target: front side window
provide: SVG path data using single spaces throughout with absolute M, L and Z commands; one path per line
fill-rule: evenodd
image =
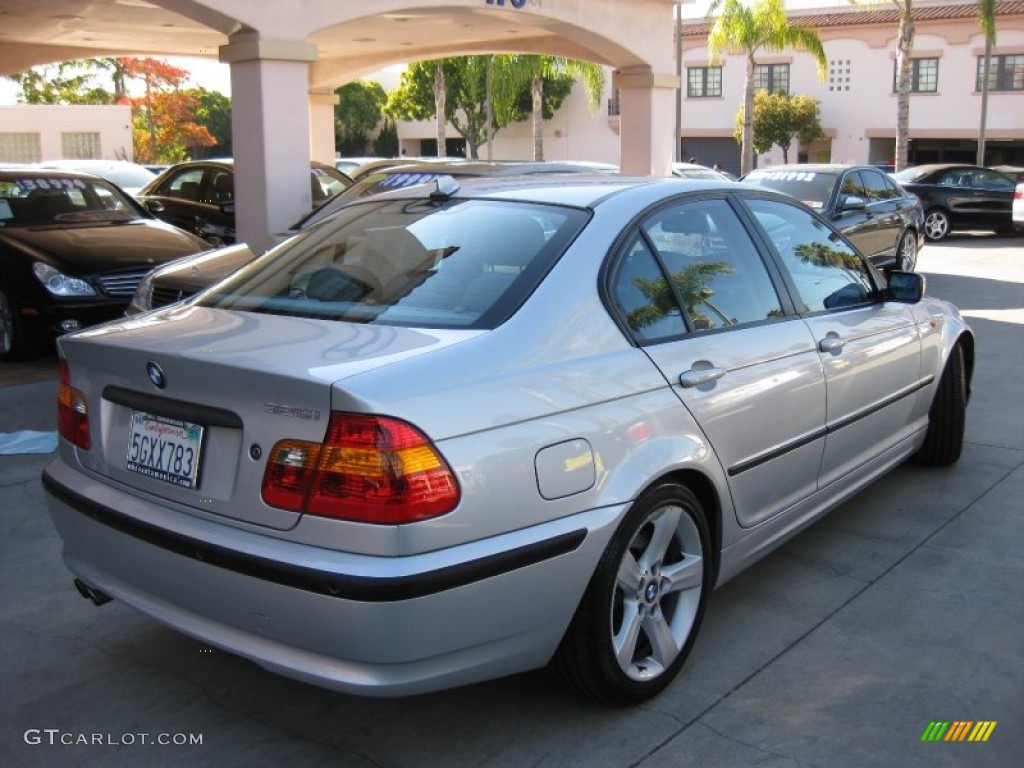
M 679 203 L 659 210 L 644 221 L 640 232 L 615 269 L 611 282 L 613 299 L 629 327 L 640 340 L 647 341 L 675 336 L 686 331 L 700 332 L 768 320 L 783 315 L 782 306 L 766 268 L 737 215 L 726 201 L 720 199 Z
M 201 184 L 204 173 L 203 169 L 186 169 L 175 175 L 163 183 L 159 189 L 158 194 L 169 197 L 195 202 L 199 200 Z
M 903 196 L 901 192 L 895 184 L 882 173 L 865 169 L 858 172 L 861 180 L 865 196 L 871 202 L 890 200 Z
M 687 71 L 687 98 L 720 97 L 722 94 L 722 67 L 690 67 Z
M 201 305 L 228 309 L 373 324 L 428 328 L 491 328 L 504 321 L 528 296 L 589 218 L 586 212 L 575 208 L 498 201 L 402 199 L 351 204 L 317 225 L 312 225 L 203 295 Z
M 839 235 L 807 211 L 784 202 L 750 198 L 748 205 L 777 251 L 796 289 L 800 313 L 812 313 L 837 310 L 871 303 L 874 299 L 874 287 L 868 270 L 861 256 L 841 239 Z
M 774 93 L 789 94 L 790 64 L 756 64 L 754 72 L 754 90 L 764 90 Z
M 1015 55 L 1002 55 L 990 57 L 989 84 L 989 91 L 1017 91 L 1024 90 L 1024 53 Z M 984 68 L 985 56 L 980 56 L 977 60 L 976 90 L 981 92 L 984 75 Z

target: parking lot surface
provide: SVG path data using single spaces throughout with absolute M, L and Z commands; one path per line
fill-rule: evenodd
M 400 768 L 451 766 L 719 767 L 1016 766 L 1024 753 L 1024 358 L 1024 239 L 964 235 L 924 247 L 919 263 L 931 294 L 957 302 L 977 334 L 977 362 L 963 458 L 949 470 L 902 466 L 713 594 L 695 649 L 678 679 L 662 695 L 637 709 L 605 709 L 565 692 L 543 671 L 432 695 L 392 700 L 358 699 L 284 679 L 163 627 L 115 601 L 99 609 L 76 594 L 46 510 L 39 478 L 49 454 L 0 455 L 0 577 L 7 591 L 0 613 L 3 655 L 0 659 L 0 766 L 386 766 Z M 20 430 L 55 430 L 56 362 L 52 356 L 26 364 L 0 363 L 0 437 Z M 921 740 L 935 722 L 995 723 L 986 741 Z

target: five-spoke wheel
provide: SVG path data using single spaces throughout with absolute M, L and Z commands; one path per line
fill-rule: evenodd
M 573 686 L 601 700 L 618 704 L 636 703 L 656 694 L 674 678 L 692 646 L 703 612 L 711 575 L 711 559 L 707 527 L 702 506 L 696 496 L 684 486 L 669 484 L 656 487 L 638 499 L 620 527 L 601 560 L 555 660 L 556 671 Z

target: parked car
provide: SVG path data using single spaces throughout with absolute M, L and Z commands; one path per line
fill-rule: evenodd
M 233 161 L 228 159 L 183 162 L 174 165 L 155 178 L 139 192 L 138 197 L 152 214 L 163 220 L 199 235 L 214 245 L 229 244 L 235 242 L 235 207 Z M 351 179 L 331 166 L 313 161 L 310 173 L 311 196 L 314 207 L 352 184 Z
M 431 183 L 446 175 L 458 178 L 481 176 L 506 176 L 542 173 L 589 173 L 596 170 L 592 164 L 568 162 L 465 162 L 454 163 L 433 162 L 380 168 L 326 201 L 276 237 L 278 242 L 326 218 L 354 199 L 400 188 Z M 141 281 L 126 314 L 131 315 L 173 303 L 189 297 L 230 274 L 257 256 L 244 244 L 237 244 L 213 253 L 204 253 L 161 266 Z M 596 169 L 603 172 L 616 167 L 597 164 Z
M 671 164 L 671 175 L 681 178 L 696 179 L 716 180 L 723 181 L 732 181 L 736 179 L 723 172 L 700 164 L 676 162 Z
M 111 183 L 92 175 L 24 167 L 0 172 L 0 359 L 9 360 L 30 356 L 55 335 L 122 316 L 142 276 L 157 265 L 208 247 L 202 239 L 158 221 Z
M 921 199 L 925 212 L 924 232 L 929 241 L 940 241 L 952 232 L 973 229 L 992 230 L 999 233 L 1013 232 L 1011 212 L 1015 183 L 1007 176 L 991 169 L 966 164 L 935 164 L 912 167 L 892 176 L 906 189 Z
M 115 184 L 128 194 L 135 195 L 145 186 L 155 178 L 155 174 L 144 166 L 127 161 L 92 159 L 66 159 L 48 161 L 38 164 L 40 168 L 81 172 L 94 174 Z
M 878 267 L 884 270 L 897 269 L 911 271 L 915 268 L 919 249 L 924 243 L 924 214 L 921 202 L 876 167 L 829 164 L 800 164 L 753 170 L 743 178 L 744 182 L 778 190 L 800 200 L 826 217 L 865 255 Z
M 1019 231 L 1024 231 L 1024 180 L 1016 185 L 1012 207 L 1012 218 L 1015 228 Z
M 897 271 L 887 281 L 817 214 L 787 196 L 745 185 L 673 179 L 536 175 L 516 178 L 446 179 L 354 201 L 188 302 L 60 341 L 59 453 L 42 476 L 49 507 L 80 592 L 100 604 L 113 597 L 210 645 L 248 658 L 273 671 L 347 692 L 384 696 L 424 692 L 552 665 L 564 681 L 601 701 L 627 705 L 649 698 L 670 684 L 693 646 L 711 590 L 905 459 L 945 466 L 960 456 L 974 352 L 972 332 L 951 304 L 923 296 L 924 277 Z

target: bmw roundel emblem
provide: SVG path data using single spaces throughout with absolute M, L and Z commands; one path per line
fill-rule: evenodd
M 147 375 L 151 382 L 158 388 L 163 389 L 166 385 L 166 380 L 164 372 L 157 363 L 151 361 L 146 364 Z

